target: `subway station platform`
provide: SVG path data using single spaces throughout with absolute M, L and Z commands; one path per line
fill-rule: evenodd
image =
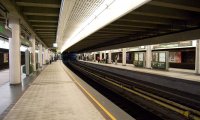
M 116 68 L 124 69 L 134 71 L 146 73 L 150 74 L 154 74 L 157 75 L 170 77 L 175 78 L 187 80 L 191 81 L 200 82 L 200 76 L 196 74 L 194 70 L 178 69 L 172 68 L 168 68 L 170 69 L 166 71 L 164 70 L 151 69 L 141 68 L 136 67 L 132 64 L 126 64 L 126 66 L 123 66 L 122 63 L 120 63 L 114 64 L 116 63 L 109 64 L 94 62 L 88 61 L 84 61 L 82 62 L 87 62 L 91 63 L 96 64 L 107 66 L 113 67 Z
M 83 81 L 80 83 L 76 81 L 73 81 L 73 79 L 80 79 L 74 76 L 70 77 L 73 73 L 69 73 L 69 69 L 64 66 L 61 61 L 59 61 L 47 66 L 40 74 L 32 83 L 13 107 L 8 113 L 3 120 L 62 120 L 97 120 L 112 119 L 116 119 L 117 116 L 114 117 L 113 114 L 118 114 L 118 118 L 124 118 L 127 120 L 135 120 L 131 117 L 122 110 L 105 98 L 104 98 L 90 88 L 90 91 L 86 90 L 90 86 L 84 85 L 83 87 Z M 103 106 L 97 99 L 101 99 L 104 104 Z M 110 107 L 106 108 L 105 104 L 106 104 Z M 94 95 L 90 94 L 92 90 Z M 95 95 L 99 96 L 96 99 Z M 87 86 L 87 88 L 83 88 L 86 87 Z

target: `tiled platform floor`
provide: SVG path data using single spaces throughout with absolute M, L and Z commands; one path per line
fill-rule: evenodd
M 104 120 L 104 118 L 101 114 L 95 107 L 81 91 L 75 84 L 71 79 L 65 72 L 61 66 L 59 62 L 55 62 L 54 64 L 48 65 L 30 86 L 19 100 L 7 115 L 4 120 Z
M 5 69 L 7 70 L 1 70 L 0 73 L 0 120 L 5 116 L 9 109 L 13 106 L 23 93 L 29 85 L 37 76 L 40 72 L 40 70 L 37 70 L 39 71 L 33 73 L 32 75 L 28 76 L 26 76 L 26 75 L 22 73 L 21 76 L 21 84 L 19 85 L 10 85 L 9 80 L 9 69 Z
M 167 71 L 161 70 L 150 69 L 142 68 L 134 67 L 134 65 L 132 64 L 127 64 L 126 66 L 122 66 L 121 62 L 120 64 L 119 62 L 116 66 L 113 62 L 113 64 L 109 64 L 94 62 L 88 61 L 84 61 L 82 62 L 87 62 L 91 63 L 98 64 L 102 65 L 107 66 L 118 68 L 130 70 L 135 71 L 147 73 L 154 74 L 158 75 L 171 77 L 183 79 L 188 80 L 199 82 L 200 82 L 200 75 L 194 74 L 196 73 L 192 70 L 177 69 L 171 68 Z

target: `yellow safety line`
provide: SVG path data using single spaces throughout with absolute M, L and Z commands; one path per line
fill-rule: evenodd
M 77 84 L 90 98 L 104 111 L 111 119 L 112 120 L 118 120 L 103 106 L 98 100 L 94 99 L 96 98 L 94 97 L 83 87 L 82 86 L 72 75 L 67 72 L 66 72 Z

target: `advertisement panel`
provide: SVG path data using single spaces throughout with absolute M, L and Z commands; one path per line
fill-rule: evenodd
M 4 53 L 4 63 L 8 63 L 8 53 Z
M 138 61 L 139 60 L 139 56 L 138 53 L 135 53 L 135 61 Z
M 157 62 L 158 60 L 158 52 L 153 52 L 152 55 L 152 61 Z
M 181 61 L 181 52 L 170 52 L 169 55 L 169 62 L 174 63 L 181 63 L 182 59 Z
M 159 62 L 166 62 L 166 53 L 164 52 L 160 52 L 159 55 Z
M 139 53 L 139 61 L 144 61 L 144 53 Z

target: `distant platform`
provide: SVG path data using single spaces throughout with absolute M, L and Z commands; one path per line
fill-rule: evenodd
M 168 71 L 162 70 L 152 69 L 142 68 L 136 67 L 132 64 L 126 64 L 126 66 L 124 66 L 120 63 L 117 64 L 117 65 L 113 63 L 114 64 L 108 64 L 95 62 L 87 61 L 82 61 L 85 62 L 96 64 L 107 66 L 118 68 L 134 71 L 147 73 L 149 74 L 153 74 L 162 76 L 166 76 L 169 77 L 182 79 L 187 80 L 193 81 L 200 82 L 200 75 L 195 74 L 195 71 L 193 70 L 181 69 L 171 68 L 170 67 Z

